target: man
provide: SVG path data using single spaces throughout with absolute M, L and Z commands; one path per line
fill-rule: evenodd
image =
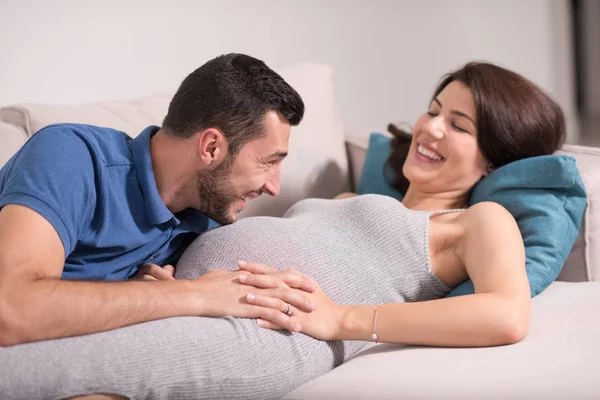
M 0 172 L 0 345 L 4 346 L 33 341 L 99 332 L 145 321 L 181 315 L 247 317 L 268 319 L 285 328 L 292 328 L 289 318 L 280 310 L 253 306 L 242 301 L 248 293 L 263 293 L 309 311 L 314 308 L 303 293 L 314 290 L 314 284 L 308 278 L 292 272 L 270 272 L 252 278 L 256 287 L 242 285 L 237 278 L 241 272 L 214 271 L 194 281 L 174 280 L 172 268 L 187 245 L 198 235 L 215 225 L 232 223 L 247 201 L 265 193 L 275 196 L 279 193 L 280 165 L 287 153 L 290 127 L 300 123 L 305 107 L 296 91 L 261 61 L 241 54 L 227 54 L 207 62 L 184 80 L 171 102 L 162 127 L 147 127 L 135 140 L 116 130 L 84 125 L 60 124 L 47 127 L 36 133 Z

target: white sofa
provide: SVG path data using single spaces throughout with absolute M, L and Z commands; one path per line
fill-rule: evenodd
M 298 388 L 287 395 L 286 399 L 542 399 L 600 399 L 600 380 L 595 369 L 600 361 L 600 240 L 600 211 L 596 210 L 596 198 L 600 196 L 600 175 L 595 172 L 600 166 L 600 149 L 566 145 L 561 152 L 575 157 L 588 191 L 588 205 L 579 237 L 558 280 L 534 299 L 530 334 L 517 345 L 491 348 L 433 348 L 382 344 L 372 345 L 335 370 Z M 282 194 L 277 198 L 262 197 L 249 203 L 243 215 L 281 215 L 291 204 L 305 197 L 330 197 L 356 187 L 364 158 L 369 132 L 344 133 L 332 70 L 322 65 L 302 64 L 279 70 L 282 76 L 298 90 L 306 104 L 306 116 L 300 126 L 293 129 L 290 141 L 290 156 L 284 163 L 282 174 Z M 7 106 L 0 109 L 0 167 L 32 135 L 42 127 L 54 122 L 78 122 L 118 128 L 135 137 L 146 125 L 160 124 L 168 105 L 170 93 L 133 100 L 69 106 L 26 104 Z

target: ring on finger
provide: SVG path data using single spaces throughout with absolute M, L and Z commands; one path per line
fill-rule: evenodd
M 283 313 L 289 316 L 291 315 L 291 308 L 290 304 L 286 302 L 285 305 L 285 311 L 284 309 Z

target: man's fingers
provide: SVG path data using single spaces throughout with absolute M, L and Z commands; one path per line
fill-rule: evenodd
M 284 328 L 282 328 L 277 325 L 273 324 L 268 321 L 264 320 L 260 318 L 257 318 L 256 321 L 258 325 L 262 328 L 277 330 L 281 330 Z
M 165 265 L 163 268 L 163 270 L 169 274 L 172 278 L 174 276 L 175 268 L 173 265 Z
M 295 289 L 277 288 L 279 289 L 263 289 L 259 294 L 263 296 L 277 298 L 294 306 L 302 310 L 307 312 L 311 312 L 315 310 L 317 306 L 314 302 L 310 300 L 307 296 L 300 291 Z
M 286 329 L 292 332 L 298 332 L 301 330 L 301 326 L 287 315 L 280 311 L 272 308 L 261 307 L 257 318 L 264 320 L 282 329 Z
M 150 274 L 151 266 L 151 264 L 145 264 L 140 267 L 136 273 L 132 278 L 133 280 L 146 281 L 154 281 L 158 279 L 156 278 Z
M 144 274 L 143 279 L 148 280 L 174 280 L 173 274 L 174 272 L 174 267 L 171 265 L 167 265 L 164 269 L 158 265 L 149 263 L 143 265 L 138 273 Z M 154 278 L 155 279 L 147 279 L 147 276 Z
M 248 293 L 246 297 L 246 301 L 250 304 L 257 305 L 274 309 L 279 311 L 283 313 L 288 309 L 287 303 L 284 301 L 278 298 L 264 296 L 252 293 Z
M 285 329 L 293 332 L 297 332 L 301 329 L 300 325 L 287 315 L 280 311 L 272 308 L 255 305 L 248 303 L 238 317 L 245 318 L 258 318 L 267 321 L 280 329 Z
M 278 270 L 270 266 L 253 262 L 248 262 L 240 260 L 238 263 L 238 268 L 251 272 L 255 274 L 266 274 L 272 272 L 278 272 Z

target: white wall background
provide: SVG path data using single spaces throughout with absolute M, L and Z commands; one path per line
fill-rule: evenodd
M 131 98 L 158 92 L 174 92 L 183 78 L 201 64 L 220 53 L 243 52 L 265 60 L 273 68 L 304 61 L 327 63 L 335 69 L 345 124 L 353 129 L 384 130 L 388 122 L 403 120 L 412 123 L 423 111 L 433 88 L 442 74 L 472 59 L 493 61 L 529 77 L 556 97 L 570 118 L 569 141 L 576 141 L 577 132 L 574 109 L 570 23 L 567 0 L 302 0 L 224 0 L 218 1 L 188 0 L 0 0 L 0 106 L 20 102 L 70 103 Z
M 582 46 L 584 50 L 582 63 L 584 79 L 587 85 L 583 94 L 586 105 L 586 112 L 591 114 L 600 119 L 600 79 L 598 79 L 600 72 L 600 44 L 597 42 L 600 37 L 600 0 L 584 0 L 581 4 L 581 11 L 585 29 L 582 33 Z

